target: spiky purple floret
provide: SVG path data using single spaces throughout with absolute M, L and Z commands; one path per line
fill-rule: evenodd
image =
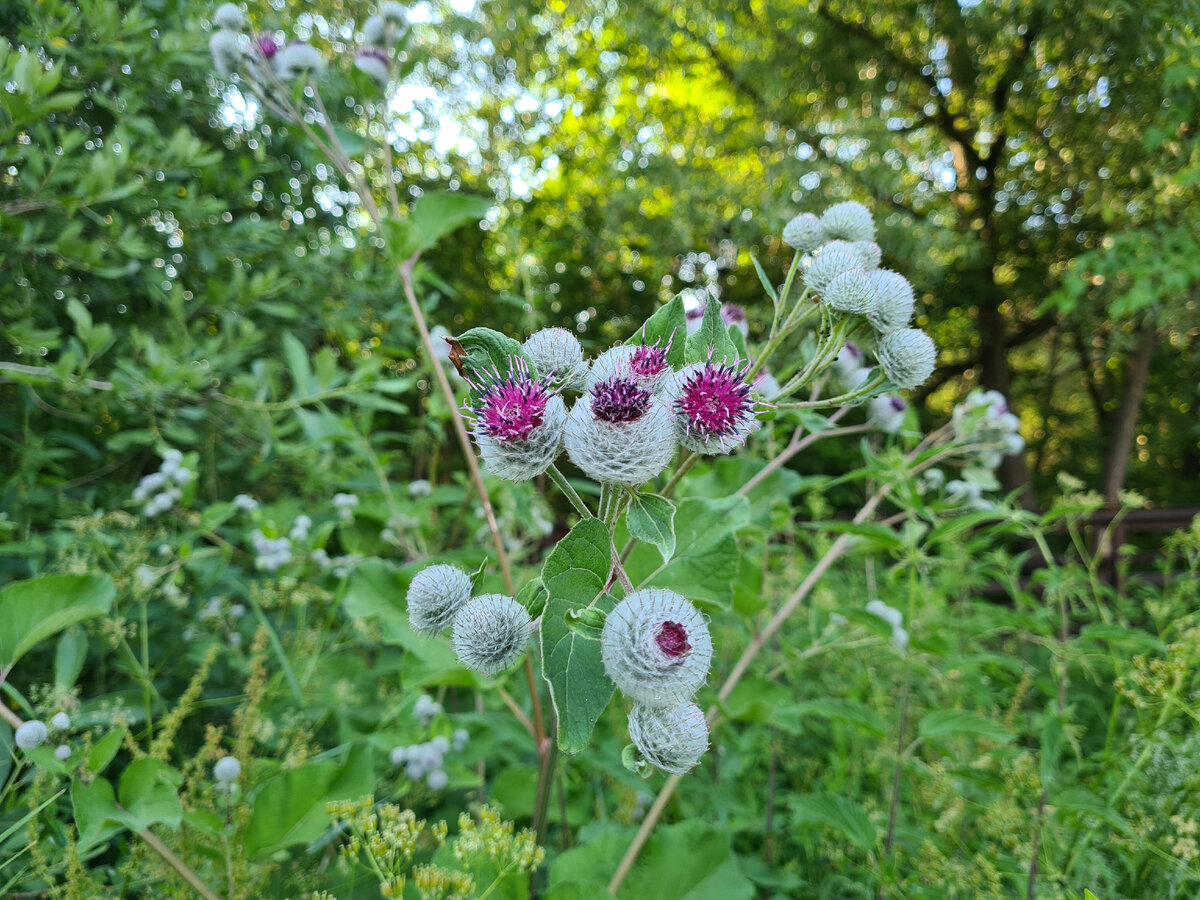
M 725 441 L 745 431 L 747 423 L 754 418 L 754 403 L 750 398 L 751 387 L 744 382 L 745 365 L 732 366 L 714 363 L 710 361 L 689 376 L 674 404 L 674 410 L 684 418 L 687 433 L 705 440 Z
M 660 650 L 668 657 L 675 659 L 682 658 L 692 647 L 685 628 L 680 622 L 664 621 L 655 637 L 655 641 Z
M 630 369 L 635 376 L 644 379 L 654 379 L 668 369 L 667 354 L 671 342 L 668 342 L 666 346 L 650 345 L 643 345 L 636 348 L 630 359 Z
M 484 373 L 480 382 L 469 382 L 479 397 L 468 411 L 474 416 L 476 431 L 501 443 L 528 440 L 531 432 L 543 423 L 547 404 L 552 394 L 541 382 L 532 378 L 525 367 L 518 360 L 512 367 L 508 375 L 501 375 L 497 369 Z
M 270 61 L 278 52 L 280 48 L 273 35 L 268 32 L 260 32 L 255 39 L 255 43 L 261 56 Z
M 730 303 L 724 303 L 721 307 L 721 316 L 723 321 L 726 326 L 730 326 L 737 325 L 746 321 L 746 313 L 744 308 L 738 304 Z
M 593 386 L 590 391 L 591 395 L 591 409 L 596 418 L 612 423 L 620 423 L 636 421 L 650 408 L 651 392 L 641 388 L 634 379 L 615 376 Z

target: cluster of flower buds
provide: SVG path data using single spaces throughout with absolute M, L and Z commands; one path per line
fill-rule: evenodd
M 628 719 L 631 739 L 644 760 L 665 772 L 683 775 L 697 764 L 708 746 L 708 730 L 703 713 L 692 699 L 707 678 L 713 650 L 706 618 L 685 597 L 673 591 L 654 588 L 631 592 L 607 615 L 601 635 L 601 651 L 605 670 L 619 690 L 635 702 Z
M 170 509 L 183 498 L 182 488 L 196 478 L 195 472 L 183 465 L 183 454 L 175 449 L 166 449 L 162 455 L 163 461 L 158 471 L 142 477 L 134 491 L 133 498 L 135 503 L 144 504 L 143 512 L 147 517 L 152 518 Z
M 525 481 L 545 472 L 564 448 L 570 460 L 591 478 L 603 484 L 634 488 L 663 472 L 680 446 L 703 454 L 724 454 L 741 445 L 758 427 L 762 406 L 744 380 L 749 363 L 706 361 L 676 371 L 668 361 L 669 344 L 625 344 L 604 352 L 589 364 L 576 337 L 563 329 L 546 329 L 531 336 L 522 347 L 538 373 L 535 377 L 523 359 L 513 358 L 506 373 L 495 369 L 471 374 L 472 396 L 464 411 L 473 421 L 473 431 L 486 467 L 501 480 Z M 567 389 L 581 392 L 568 412 L 560 394 Z
M 458 753 L 465 749 L 469 740 L 469 733 L 464 729 L 457 729 L 451 737 L 440 735 L 435 736 L 428 742 L 396 747 L 391 751 L 390 758 L 393 765 L 405 767 L 405 776 L 413 782 L 424 778 L 428 787 L 436 791 L 444 789 L 450 780 L 444 769 L 445 756 L 452 751 Z
M 921 330 L 908 327 L 914 313 L 915 297 L 911 284 L 899 273 L 879 268 L 882 253 L 875 239 L 876 228 L 870 211 L 860 203 L 849 201 L 832 205 L 819 217 L 809 212 L 797 216 L 784 227 L 783 241 L 798 252 L 807 255 L 803 275 L 806 288 L 838 315 L 864 317 L 876 333 L 875 354 L 886 376 L 898 387 L 908 389 L 918 387 L 932 374 L 936 361 L 936 348 L 931 338 Z
M 1020 422 L 1017 416 L 1011 412 L 1004 396 L 997 391 L 985 391 L 977 388 L 952 410 L 952 421 L 957 437 L 964 442 L 983 445 L 979 451 L 979 462 L 986 468 L 994 470 L 1000 466 L 1003 457 L 1020 454 L 1025 449 L 1025 442 L 1019 431 Z
M 909 641 L 909 633 L 903 626 L 904 619 L 903 613 L 880 600 L 875 599 L 868 602 L 865 608 L 867 612 L 881 619 L 892 627 L 892 641 L 897 648 L 902 650 L 908 647 Z
M 332 505 L 337 511 L 340 519 L 344 522 L 349 523 L 354 521 L 354 510 L 359 504 L 359 499 L 357 495 L 350 493 L 339 493 L 335 494 L 332 500 Z
M 49 727 L 40 720 L 29 720 L 22 723 L 16 730 L 14 734 L 14 742 L 17 747 L 25 751 L 31 751 L 43 745 L 51 733 L 68 731 L 71 727 L 71 720 L 66 712 L 58 712 L 51 718 Z M 66 743 L 60 743 L 55 749 L 55 758 L 63 762 L 69 759 L 72 753 L 72 747 Z
M 286 536 L 271 538 L 260 529 L 256 529 L 251 532 L 250 539 L 256 554 L 255 565 L 257 569 L 269 572 L 275 572 L 292 561 L 292 541 Z
M 407 599 L 410 624 L 418 633 L 433 636 L 453 626 L 453 644 L 460 662 L 467 668 L 490 675 L 498 675 L 518 660 L 525 650 L 534 625 L 528 611 L 514 599 L 502 594 L 485 594 L 472 598 L 473 584 L 467 573 L 451 565 L 437 564 L 419 571 L 410 584 Z

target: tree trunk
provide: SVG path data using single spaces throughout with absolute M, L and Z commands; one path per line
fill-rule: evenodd
M 1001 392 L 1011 403 L 1011 371 L 1008 363 L 1006 342 L 1007 320 L 998 305 L 981 304 L 979 315 L 981 382 L 984 388 Z M 1025 455 L 1021 453 L 1014 456 L 1004 456 L 999 473 L 1000 480 L 1006 492 L 1019 491 L 1018 502 L 1026 509 L 1032 509 L 1036 506 L 1031 485 L 1030 475 Z
M 1126 369 L 1119 407 L 1116 413 L 1103 468 L 1103 493 L 1109 505 L 1116 506 L 1118 493 L 1123 489 L 1129 461 L 1132 454 L 1138 420 L 1149 372 L 1158 340 L 1157 329 L 1151 324 L 1147 323 L 1142 326 L 1135 346 L 1127 361 Z

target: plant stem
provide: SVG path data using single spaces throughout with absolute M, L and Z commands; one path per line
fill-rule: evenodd
M 148 829 L 137 832 L 137 835 L 181 876 L 202 897 L 206 900 L 220 900 L 219 896 L 181 859 L 156 836 Z
M 679 482 L 687 472 L 700 458 L 700 454 L 694 452 L 687 456 L 683 461 L 667 482 L 662 491 L 662 496 L 666 498 L 670 498 Z
M 539 843 L 545 843 L 544 834 L 547 823 L 550 801 L 553 791 L 553 778 L 559 755 L 559 750 L 556 736 L 552 736 L 547 739 L 549 744 L 545 754 L 545 764 L 539 772 L 534 814 L 532 819 L 533 829 Z
M 582 518 L 592 518 L 593 516 L 583 500 L 555 465 L 551 464 L 546 473 L 559 489 L 567 498 Z

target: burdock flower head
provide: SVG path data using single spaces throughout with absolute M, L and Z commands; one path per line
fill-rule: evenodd
M 876 356 L 887 377 L 900 388 L 909 389 L 916 388 L 925 382 L 933 372 L 936 364 L 936 347 L 932 339 L 922 330 L 905 328 L 885 335 L 877 345 Z
M 470 601 L 472 588 L 471 580 L 467 573 L 456 567 L 444 564 L 437 564 L 423 569 L 412 579 L 407 595 L 407 601 L 410 624 L 416 632 L 429 636 L 436 635 L 450 625 L 458 611 Z
M 630 594 L 607 615 L 601 637 L 601 650 L 606 672 L 620 690 L 639 703 L 662 706 L 691 698 L 706 679 L 712 655 L 712 643 L 707 624 L 702 614 L 682 595 L 666 589 L 644 589 Z
M 812 252 L 830 239 L 820 218 L 811 213 L 802 213 L 788 222 L 783 231 L 783 242 L 789 246 L 801 252 Z
M 293 41 L 277 52 L 273 60 L 277 75 L 281 80 L 290 81 L 302 75 L 313 77 L 319 76 L 325 68 L 325 60 L 316 48 L 304 41 Z
M 632 375 L 615 376 L 591 385 L 570 411 L 562 441 L 571 460 L 590 477 L 602 483 L 633 487 L 640 485 L 661 472 L 671 460 L 676 444 L 671 415 L 667 407 Z
M 662 387 L 672 370 L 667 358 L 670 341 L 665 344 L 628 344 L 614 347 L 597 357 L 587 378 L 587 384 L 589 388 L 615 377 L 633 380 L 639 387 L 654 393 Z
M 355 57 L 354 64 L 357 69 L 363 72 L 382 88 L 386 86 L 389 80 L 390 62 L 385 52 L 373 47 L 366 47 L 358 50 Z
M 749 363 L 721 364 L 710 361 L 687 366 L 677 374 L 672 406 L 679 443 L 691 451 L 711 455 L 728 453 L 736 445 L 743 445 L 747 437 L 759 428 L 757 402 L 751 398 L 750 387 L 744 380 Z
M 915 298 L 912 286 L 904 276 L 889 270 L 878 270 L 868 273 L 874 295 L 873 307 L 867 311 L 867 317 L 872 326 L 882 335 L 906 327 L 913 316 L 915 302 Z
M 577 391 L 584 389 L 589 369 L 579 341 L 574 334 L 563 328 L 552 327 L 539 330 L 528 337 L 523 343 L 522 347 L 531 360 L 541 376 L 552 379 L 555 384 L 562 384 L 564 388 Z
M 511 666 L 523 654 L 532 631 L 532 620 L 527 610 L 512 598 L 501 594 L 485 594 L 471 601 L 460 609 L 454 619 L 453 642 L 459 661 L 468 668 L 491 675 L 498 674 Z
M 650 706 L 642 704 L 635 705 L 630 713 L 628 722 L 630 737 L 644 759 L 665 772 L 676 775 L 684 775 L 698 764 L 708 746 L 708 728 L 703 712 L 694 702 L 686 701 L 667 707 Z
M 821 215 L 821 223 L 830 239 L 854 242 L 861 241 L 874 241 L 876 228 L 870 210 L 862 204 L 854 201 L 847 201 L 832 205 Z
M 836 277 L 850 271 L 862 270 L 862 264 L 857 254 L 835 247 L 825 246 L 813 259 L 803 276 L 806 287 L 815 294 L 824 297 L 827 289 Z
M 526 481 L 544 472 L 558 455 L 567 416 L 565 405 L 560 397 L 542 382 L 531 377 L 523 361 L 514 359 L 506 376 L 495 370 L 476 374 L 471 386 L 476 397 L 464 410 L 474 421 L 473 431 L 483 459 L 493 474 L 507 481 Z

